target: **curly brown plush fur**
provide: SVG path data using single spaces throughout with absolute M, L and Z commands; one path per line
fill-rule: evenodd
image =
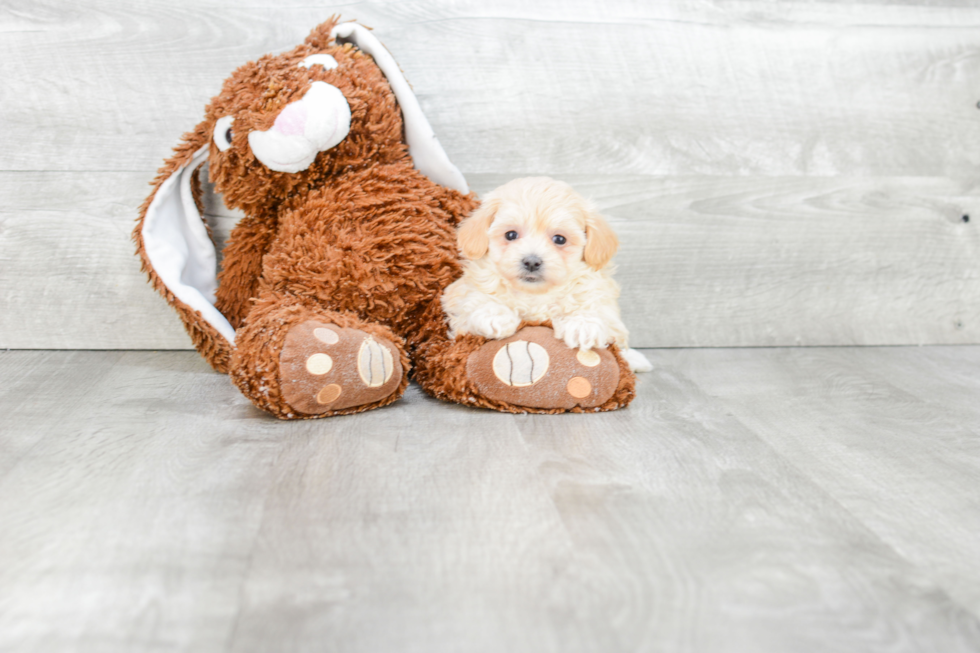
M 439 185 L 415 168 L 404 137 L 401 111 L 388 82 L 373 58 L 350 44 L 336 44 L 331 37 L 336 17 L 314 29 L 303 44 L 281 55 L 267 55 L 236 70 L 206 108 L 204 120 L 184 137 L 155 179 L 153 192 L 142 207 L 134 238 L 151 283 L 177 311 L 195 346 L 217 371 L 226 373 L 255 405 L 281 418 L 304 418 L 357 412 L 394 402 L 404 391 L 413 359 L 416 378 L 429 394 L 461 403 L 517 412 L 530 409 L 484 398 L 467 377 L 465 359 L 485 341 L 473 337 L 450 342 L 438 300 L 443 289 L 461 274 L 455 244 L 455 225 L 478 205 L 475 196 Z M 197 311 L 179 299 L 162 280 L 146 251 L 143 228 L 149 206 L 165 181 L 178 172 L 206 145 L 209 177 L 227 205 L 246 214 L 233 231 L 225 249 L 214 305 L 236 331 L 234 346 Z M 289 331 L 312 320 L 383 345 L 400 364 L 402 377 L 392 394 L 361 405 L 311 414 L 302 412 L 284 400 L 282 368 Z M 269 130 L 284 107 L 302 98 L 315 81 L 325 81 L 340 90 L 351 108 L 350 132 L 337 146 L 319 153 L 307 169 L 294 173 L 272 171 L 256 158 L 249 146 L 248 132 Z M 632 396 L 632 375 L 614 351 L 622 370 L 620 387 L 602 409 L 607 410 L 627 404 Z M 216 123 L 222 116 L 234 116 L 231 146 L 222 152 L 211 139 Z M 340 64 L 333 70 L 301 67 L 299 63 L 312 54 L 329 54 Z

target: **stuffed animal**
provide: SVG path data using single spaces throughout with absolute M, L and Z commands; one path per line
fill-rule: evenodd
M 134 232 L 138 253 L 152 284 L 176 310 L 197 349 L 215 370 L 227 374 L 253 404 L 285 420 L 359 412 L 389 404 L 403 395 L 411 371 L 426 392 L 445 400 L 514 412 L 604 411 L 626 405 L 633 396 L 633 377 L 614 345 L 585 364 L 551 332 L 550 325 L 526 325 L 511 338 L 492 342 L 472 335 L 450 339 L 440 301 L 442 290 L 460 275 L 454 227 L 479 204 L 458 169 L 449 161 L 394 59 L 366 27 L 333 19 L 315 28 L 302 45 L 279 55 L 267 55 L 236 70 L 206 108 L 204 119 L 182 140 L 158 174 Z M 202 217 L 202 186 L 199 175 L 202 165 L 225 205 L 245 214 L 230 234 L 219 273 L 215 247 Z

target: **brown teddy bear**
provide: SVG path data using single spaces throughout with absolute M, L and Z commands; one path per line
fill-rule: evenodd
M 576 368 L 575 353 L 555 338 L 548 325 L 527 325 L 510 339 L 488 342 L 472 335 L 450 340 L 439 299 L 444 288 L 460 275 L 454 227 L 479 204 L 437 140 L 392 56 L 365 27 L 333 19 L 315 28 L 303 44 L 283 54 L 265 56 L 236 70 L 206 108 L 204 121 L 186 135 L 160 171 L 141 211 L 133 238 L 151 282 L 179 314 L 196 348 L 218 372 L 228 373 L 239 389 L 257 406 L 281 418 L 307 418 L 357 412 L 389 404 L 404 394 L 410 370 L 425 391 L 441 399 L 513 412 L 554 412 L 613 409 L 627 404 L 633 396 L 633 376 L 614 346 L 601 352 L 601 364 Z M 232 232 L 218 273 L 214 246 L 203 220 L 199 168 L 206 163 L 210 180 L 226 205 L 245 214 Z M 521 350 L 550 360 L 549 372 L 531 383 L 514 383 L 492 373 L 502 347 L 519 368 Z

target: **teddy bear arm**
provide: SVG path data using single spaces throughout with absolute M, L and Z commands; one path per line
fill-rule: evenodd
M 259 283 L 262 270 L 262 259 L 275 238 L 276 228 L 274 219 L 249 216 L 242 219 L 232 232 L 223 253 L 222 268 L 218 275 L 218 287 L 216 293 L 216 306 L 236 329 L 241 327 L 248 312 L 251 308 L 253 299 L 258 295 Z
M 437 295 L 458 276 L 459 269 L 450 214 L 422 199 L 438 191 L 409 167 L 389 165 L 369 177 L 355 173 L 336 180 L 331 186 L 312 192 L 306 201 L 279 216 L 278 231 L 262 261 L 260 287 L 315 299 L 322 306 L 354 313 L 364 318 L 387 325 L 402 337 L 412 341 L 418 328 L 421 307 Z M 370 187 L 373 193 L 365 198 L 358 189 Z M 459 202 L 465 197 L 456 193 Z
M 480 202 L 475 193 L 471 192 L 464 194 L 454 190 L 442 187 L 438 187 L 442 192 L 439 202 L 439 206 L 448 217 L 449 221 L 452 226 L 456 226 L 473 211 L 476 209 Z

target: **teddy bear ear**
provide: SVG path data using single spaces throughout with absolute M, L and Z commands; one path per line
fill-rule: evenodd
M 420 104 L 391 54 L 367 28 L 352 22 L 338 24 L 330 31 L 337 43 L 351 43 L 372 57 L 385 76 L 402 110 L 406 142 L 415 167 L 434 182 L 465 194 L 468 190 L 468 186 L 461 172 L 453 165 L 436 137 L 432 128 L 422 111 Z
M 188 313 L 188 317 L 198 313 L 209 326 L 232 345 L 235 338 L 235 329 L 214 305 L 217 286 L 217 260 L 215 247 L 202 218 L 195 195 L 195 186 L 200 187 L 194 175 L 207 160 L 209 152 L 210 131 L 203 122 L 177 149 L 161 170 L 155 182 L 155 189 L 144 205 L 134 236 L 145 267 L 155 287 L 169 299 L 182 314 Z
M 335 37 L 332 32 L 340 21 L 340 15 L 333 15 L 326 21 L 315 27 L 307 37 L 304 43 L 314 49 L 322 50 L 334 44 Z

